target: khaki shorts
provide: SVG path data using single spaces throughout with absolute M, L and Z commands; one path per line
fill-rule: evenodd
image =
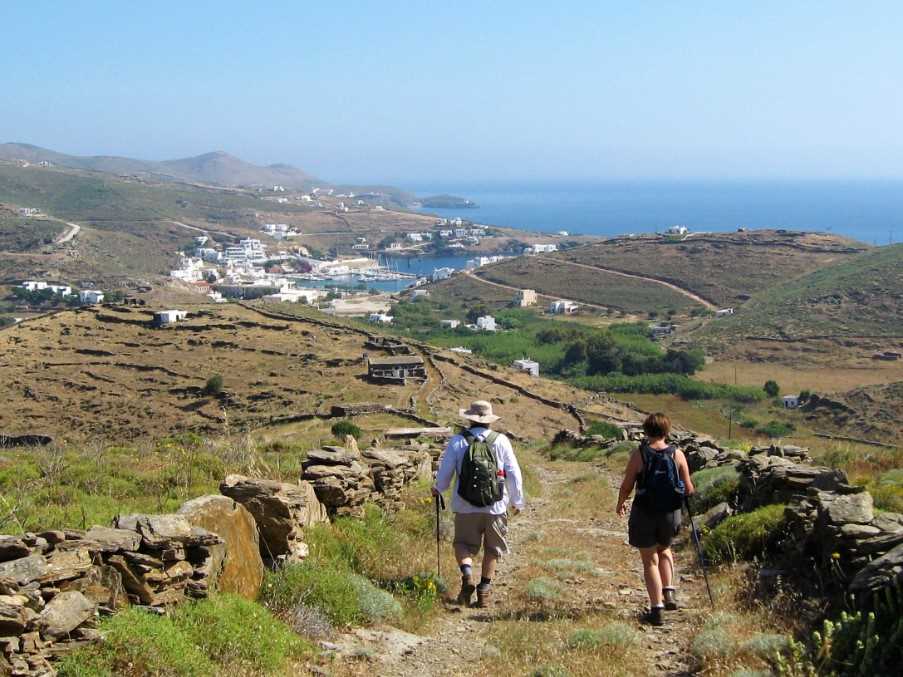
M 486 513 L 455 513 L 455 531 L 454 546 L 465 546 L 472 556 L 478 554 L 482 545 L 485 552 L 493 553 L 499 557 L 508 553 L 507 535 L 508 527 L 506 514 L 495 515 Z

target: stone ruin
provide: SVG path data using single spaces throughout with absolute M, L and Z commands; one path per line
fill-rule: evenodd
M 131 604 L 161 611 L 188 600 L 205 598 L 211 591 L 230 592 L 252 599 L 257 598 L 266 566 L 277 566 L 303 560 L 309 552 L 303 536 L 307 527 L 327 521 L 330 516 L 359 514 L 365 502 L 374 502 L 388 509 L 398 507 L 403 486 L 419 478 L 429 477 L 434 458 L 429 446 L 413 443 L 401 448 L 372 447 L 361 452 L 350 442 L 344 447 L 330 447 L 310 452 L 301 481 L 293 483 L 231 475 L 220 484 L 221 495 L 204 496 L 186 502 L 176 514 L 118 516 L 111 526 L 94 526 L 87 530 L 54 530 L 15 536 L 0 536 L 0 674 L 23 676 L 56 674 L 51 661 L 72 650 L 100 640 L 97 620 Z

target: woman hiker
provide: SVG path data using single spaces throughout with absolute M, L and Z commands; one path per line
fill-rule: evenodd
M 482 608 L 489 605 L 492 579 L 498 559 L 508 552 L 507 537 L 507 511 L 510 503 L 516 515 L 524 506 L 523 483 L 520 469 L 511 444 L 506 435 L 489 430 L 491 424 L 500 419 L 493 412 L 491 402 L 475 401 L 466 409 L 459 410 L 460 415 L 470 425 L 463 433 L 452 437 L 441 458 L 432 492 L 436 496 L 448 489 L 454 475 L 457 480 L 451 503 L 454 514 L 454 551 L 462 576 L 461 590 L 456 600 L 460 604 L 470 607 L 475 590 L 477 594 L 477 606 Z M 484 552 L 479 586 L 473 584 L 473 557 L 479 553 L 482 546 Z
M 695 493 L 686 458 L 682 451 L 666 441 L 671 429 L 671 420 L 664 413 L 656 413 L 647 417 L 643 424 L 646 438 L 630 457 L 619 494 L 616 512 L 622 517 L 626 512 L 625 503 L 636 485 L 637 491 L 630 513 L 628 525 L 629 544 L 639 549 L 643 567 L 645 582 L 650 601 L 650 611 L 643 620 L 653 625 L 663 625 L 662 611 L 678 609 L 674 582 L 674 555 L 670 546 L 681 525 L 681 510 L 683 499 Z

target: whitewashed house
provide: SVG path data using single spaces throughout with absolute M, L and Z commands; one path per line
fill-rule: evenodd
M 676 225 L 671 227 L 666 231 L 670 235 L 686 235 L 689 231 L 688 227 L 681 225 Z
M 421 298 L 426 298 L 430 296 L 429 290 L 421 289 L 415 289 L 411 295 L 414 299 Z
M 533 360 L 525 359 L 514 360 L 512 367 L 527 373 L 535 377 L 539 377 L 539 363 Z
M 552 314 L 558 314 L 567 315 L 576 313 L 579 307 L 578 304 L 572 301 L 564 300 L 556 300 L 549 305 L 549 312 Z
M 784 409 L 793 409 L 799 407 L 799 395 L 786 395 L 782 398 Z
M 459 346 L 448 349 L 452 352 L 459 354 L 465 354 L 470 355 L 473 351 L 469 349 L 462 346 Z
M 734 314 L 734 308 L 725 308 L 723 309 L 716 310 L 715 315 L 717 317 L 724 317 L 729 316 Z
M 496 319 L 492 316 L 489 315 L 485 316 L 477 317 L 475 325 L 477 329 L 483 331 L 496 332 L 497 330 Z
M 451 329 L 455 329 L 459 327 L 461 323 L 460 320 L 452 319 L 444 319 L 440 321 L 440 326 L 444 328 Z
M 385 325 L 392 324 L 394 317 L 390 315 L 383 313 L 373 313 L 369 315 L 369 322 L 376 324 L 380 324 Z
M 432 281 L 435 282 L 446 279 L 450 278 L 455 271 L 453 268 L 447 267 L 441 267 L 433 270 L 432 275 Z
M 98 290 L 81 290 L 79 293 L 79 299 L 82 304 L 91 305 L 102 303 L 104 299 L 104 293 Z
M 524 253 L 527 254 L 534 254 L 551 253 L 557 251 L 558 248 L 556 244 L 546 243 L 536 243 L 525 248 Z
M 187 318 L 188 311 L 173 309 L 169 310 L 158 311 L 154 313 L 154 325 L 158 327 L 163 327 L 173 325 Z

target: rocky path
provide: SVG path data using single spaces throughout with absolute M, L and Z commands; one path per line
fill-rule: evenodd
M 638 623 L 647 602 L 637 553 L 626 544 L 626 520 L 613 514 L 618 479 L 608 471 L 583 463 L 542 463 L 534 468 L 543 483 L 542 495 L 531 501 L 523 514 L 511 519 L 512 554 L 500 563 L 494 582 L 494 605 L 489 609 L 464 609 L 448 604 L 442 613 L 420 636 L 387 628 L 357 630 L 340 641 L 343 655 L 366 655 L 370 659 L 351 674 L 375 674 L 399 677 L 410 675 L 436 676 L 489 673 L 494 669 L 482 659 L 500 659 L 499 639 L 489 637 L 493 623 L 504 622 L 506 631 L 517 632 L 517 625 L 546 623 L 560 617 L 591 624 L 597 620 L 621 620 L 641 631 L 641 661 L 633 675 L 689 675 L 692 665 L 687 649 L 694 629 L 709 611 L 702 580 L 697 575 L 689 545 L 678 548 L 678 584 L 682 610 L 667 613 L 667 625 L 658 629 Z M 569 573 L 561 581 L 562 597 L 541 613 L 525 602 L 524 588 L 537 574 L 537 561 L 550 551 L 563 548 L 588 557 L 594 573 Z M 445 571 L 453 595 L 457 590 L 458 576 Z M 574 501 L 561 507 L 576 485 L 580 488 Z M 525 673 L 519 666 L 510 666 L 510 674 Z M 602 497 L 597 506 L 591 504 L 595 497 Z M 581 489 L 595 484 L 591 493 Z

